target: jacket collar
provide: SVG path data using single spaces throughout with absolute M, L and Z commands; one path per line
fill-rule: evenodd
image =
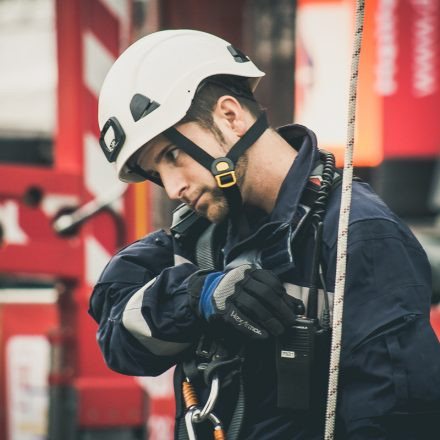
M 273 210 L 269 217 L 269 222 L 291 222 L 296 212 L 302 194 L 305 188 L 309 178 L 319 158 L 319 152 L 317 148 L 317 142 L 315 134 L 304 126 L 297 124 L 282 126 L 277 131 L 298 153 L 282 184 Z
M 226 261 L 240 250 L 235 248 L 247 247 L 251 242 L 263 240 L 281 228 L 294 222 L 298 209 L 299 201 L 311 174 L 319 158 L 319 153 L 315 134 L 304 126 L 297 124 L 282 126 L 277 131 L 298 153 L 281 186 L 273 211 L 260 222 L 259 225 L 250 236 L 240 242 L 238 232 L 232 223 L 229 225 L 228 236 L 224 251 L 226 256 Z M 233 255 L 227 255 L 234 249 Z

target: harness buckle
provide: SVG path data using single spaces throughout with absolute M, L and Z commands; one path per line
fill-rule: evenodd
M 206 359 L 211 360 L 213 356 L 217 350 L 217 345 L 213 339 L 203 334 L 199 340 L 195 352 L 198 357 Z
M 228 188 L 236 184 L 237 182 L 235 171 L 234 169 L 233 171 L 231 171 L 214 176 L 217 182 L 217 186 L 220 188 Z
M 221 157 L 214 160 L 211 166 L 211 171 L 215 178 L 217 183 L 217 187 L 224 189 L 236 185 L 237 181 L 234 164 L 229 158 L 225 157 Z

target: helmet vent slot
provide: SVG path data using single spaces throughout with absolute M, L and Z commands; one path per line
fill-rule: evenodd
M 150 113 L 156 109 L 160 106 L 160 104 L 141 94 L 135 94 L 132 98 L 130 104 L 130 110 L 133 118 L 135 122 L 136 122 Z
M 243 53 L 243 52 L 231 45 L 227 46 L 227 48 L 228 50 L 234 58 L 236 62 L 241 63 L 247 62 L 251 60 Z

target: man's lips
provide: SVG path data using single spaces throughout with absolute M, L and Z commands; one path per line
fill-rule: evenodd
M 199 200 L 203 194 L 203 192 L 198 195 L 200 196 L 198 196 L 190 203 L 190 207 L 193 209 L 195 209 L 197 204 Z

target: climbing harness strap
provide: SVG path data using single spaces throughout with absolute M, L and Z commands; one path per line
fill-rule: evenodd
M 179 440 L 197 440 L 196 429 L 197 425 L 206 421 L 211 422 L 213 426 L 214 440 L 237 440 L 243 423 L 245 398 L 244 393 L 244 387 L 241 375 L 241 369 L 243 358 L 241 354 L 231 356 L 228 350 L 220 343 L 207 334 L 203 334 L 195 349 L 195 358 L 183 363 L 184 380 L 181 384 L 181 391 L 186 411 L 183 423 L 178 427 L 177 432 Z M 194 255 L 196 263 L 201 270 L 214 270 L 219 268 L 220 263 L 219 254 L 221 255 L 220 247 L 222 242 L 221 237 L 226 233 L 225 224 L 207 226 L 196 241 Z M 220 418 L 213 412 L 221 387 L 228 387 L 235 376 L 238 376 L 238 393 L 236 405 L 226 434 Z M 193 381 L 201 380 L 210 386 L 210 393 L 203 407 L 199 405 Z M 189 235 L 187 231 L 179 229 L 179 236 Z M 179 207 L 185 217 L 185 207 Z M 189 227 L 196 223 L 192 221 Z M 173 232 L 177 231 L 174 227 Z

